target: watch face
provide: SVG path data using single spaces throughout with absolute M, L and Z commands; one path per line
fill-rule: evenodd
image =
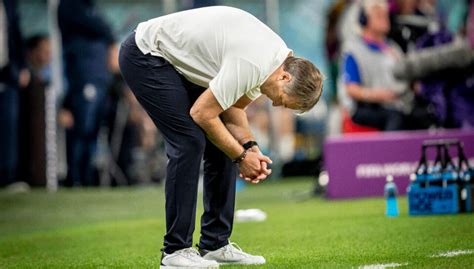
M 244 149 L 247 149 L 245 150 L 249 149 L 254 146 L 258 146 L 257 142 L 255 141 L 248 141 L 250 142 L 245 142 L 247 143 L 243 144 Z

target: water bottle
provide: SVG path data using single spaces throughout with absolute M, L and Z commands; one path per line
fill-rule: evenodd
M 399 214 L 397 200 L 396 195 L 397 197 L 397 188 L 394 182 L 393 181 L 393 177 L 392 175 L 388 175 L 386 179 L 386 183 L 384 189 L 384 194 L 386 201 L 386 216 L 391 217 L 397 217 Z

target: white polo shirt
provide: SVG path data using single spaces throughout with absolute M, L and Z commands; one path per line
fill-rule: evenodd
M 220 105 L 225 110 L 237 102 L 244 94 L 253 100 L 261 95 L 260 87 L 263 83 L 284 61 L 291 51 L 277 34 L 251 14 L 236 8 L 220 6 L 215 6 L 184 11 L 156 18 L 139 24 L 136 30 L 135 39 L 138 47 L 143 53 L 163 57 L 191 82 L 206 88 L 210 88 Z

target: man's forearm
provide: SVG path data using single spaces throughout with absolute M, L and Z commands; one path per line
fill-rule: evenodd
M 223 122 L 228 130 L 231 134 L 241 145 L 247 142 L 255 139 L 251 132 L 246 113 L 243 109 L 232 107 L 222 113 L 221 116 Z
M 221 107 L 218 103 L 210 89 L 207 89 L 196 101 L 190 110 L 190 114 L 193 119 L 206 133 L 209 139 L 222 151 L 228 156 L 233 159 L 239 156 L 244 150 L 237 139 L 244 139 L 246 135 L 244 135 L 250 131 L 239 131 L 239 128 L 233 126 L 243 125 L 248 126 L 248 125 L 245 113 L 242 108 L 236 107 L 235 106 L 228 109 L 228 111 L 222 111 Z M 243 101 L 237 102 L 240 106 L 244 107 L 252 100 L 243 98 Z M 224 124 L 223 120 L 232 124 L 229 130 Z M 233 115 L 237 113 L 237 116 Z M 238 114 L 243 113 L 244 115 Z
M 217 117 L 212 119 L 201 121 L 198 118 L 194 119 L 197 124 L 206 132 L 208 139 L 229 157 L 229 158 L 234 159 L 237 157 L 243 152 L 243 148 L 226 127 L 220 118 Z

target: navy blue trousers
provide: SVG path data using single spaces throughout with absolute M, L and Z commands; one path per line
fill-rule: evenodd
M 19 109 L 19 101 L 18 93 L 19 89 L 0 81 L 0 129 L 1 127 L 0 136 L 0 186 L 5 186 L 9 184 L 14 183 L 17 179 L 18 151 L 18 131 Z
M 99 79 L 90 79 L 88 80 L 83 79 L 79 80 L 70 81 L 69 98 L 71 99 L 69 108 L 74 116 L 74 126 L 66 132 L 67 138 L 67 154 L 68 172 L 66 185 L 73 185 L 92 186 L 98 184 L 98 177 L 93 158 L 96 152 L 98 134 L 102 117 L 104 112 L 107 90 L 107 81 Z
M 173 66 L 163 58 L 150 55 L 145 55 L 137 48 L 133 33 L 121 46 L 119 57 L 120 68 L 124 79 L 165 138 L 165 145 L 168 161 L 165 187 L 166 199 L 166 234 L 164 238 L 164 252 L 170 253 L 183 248 L 192 247 L 192 237 L 195 227 L 195 220 L 199 174 L 201 161 L 204 160 L 204 212 L 201 218 L 201 235 L 199 246 L 204 249 L 215 250 L 227 244 L 232 231 L 235 202 L 235 191 L 236 167 L 229 158 L 209 141 L 203 131 L 192 119 L 190 115 L 191 106 L 205 89 L 190 82 L 177 72 Z

